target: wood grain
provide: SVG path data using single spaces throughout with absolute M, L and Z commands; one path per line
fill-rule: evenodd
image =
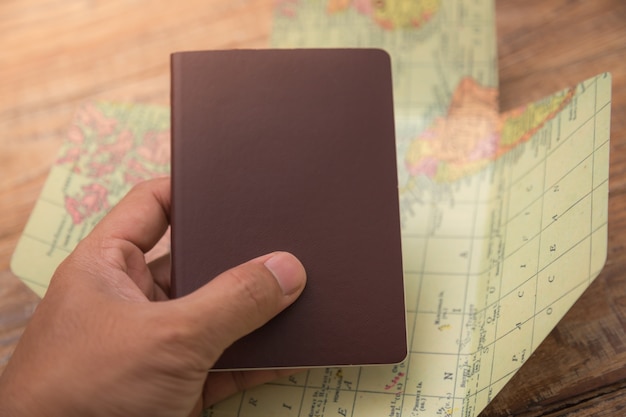
M 166 104 L 169 100 L 169 53 L 178 50 L 268 46 L 273 0 L 190 0 L 182 2 L 135 0 L 3 0 L 0 4 L 0 133 L 0 324 L 0 372 L 5 365 L 38 300 L 8 269 L 12 252 L 41 189 L 75 107 L 86 100 L 100 99 Z M 611 71 L 613 79 L 608 260 L 603 272 L 506 387 L 485 410 L 481 416 L 626 416 L 626 3 L 622 0 L 497 0 L 497 18 L 501 109 L 506 110 L 542 97 L 604 71 Z

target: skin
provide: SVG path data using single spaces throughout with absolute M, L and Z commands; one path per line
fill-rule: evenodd
M 0 415 L 13 416 L 197 416 L 206 407 L 239 391 L 293 372 L 288 370 L 274 371 L 208 372 L 225 349 L 236 340 L 261 326 L 297 299 L 305 287 L 306 275 L 303 265 L 291 253 L 277 252 L 261 256 L 223 273 L 192 294 L 175 300 L 168 300 L 169 284 L 169 256 L 146 264 L 144 254 L 155 245 L 168 227 L 171 202 L 169 178 L 163 178 L 139 184 L 112 210 L 57 269 L 46 294 L 33 315 L 0 381 Z

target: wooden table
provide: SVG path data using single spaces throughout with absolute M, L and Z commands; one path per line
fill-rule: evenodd
M 0 5 L 0 370 L 3 369 L 38 300 L 9 270 L 9 260 L 63 138 L 64 132 L 77 105 L 87 100 L 100 99 L 168 104 L 169 90 L 168 54 L 173 50 L 268 46 L 273 0 L 193 0 L 187 1 L 107 0 L 3 0 Z M 486 416 L 626 416 L 626 170 L 626 2 L 619 0 L 572 1 L 564 0 L 498 0 L 497 13 L 501 108 L 506 110 L 544 96 L 606 70 L 613 73 L 613 88 L 608 259 L 603 272 L 512 380 L 481 415 Z

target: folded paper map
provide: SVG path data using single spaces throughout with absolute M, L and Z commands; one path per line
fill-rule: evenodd
M 386 49 L 392 56 L 402 225 L 402 240 L 410 356 L 399 365 L 314 369 L 238 394 L 206 411 L 209 416 L 459 416 L 475 417 L 517 371 L 602 269 L 607 254 L 607 215 L 611 76 L 605 73 L 549 97 L 505 113 L 499 113 L 493 0 L 385 0 L 282 0 L 276 7 L 272 44 L 276 47 L 374 47 Z M 168 111 L 164 108 L 97 103 L 80 108 L 16 251 L 12 265 L 15 273 L 42 295 L 55 267 L 104 214 L 138 180 L 169 172 Z

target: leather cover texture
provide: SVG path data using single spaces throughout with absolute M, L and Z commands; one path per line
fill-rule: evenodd
M 334 366 L 395 363 L 404 360 L 407 349 L 390 56 L 378 49 L 296 49 L 292 50 L 238 50 L 181 52 L 172 54 L 172 296 L 180 297 L 193 291 L 222 272 L 255 257 L 277 250 L 289 251 L 300 259 L 307 270 L 307 288 L 294 304 L 263 327 L 228 347 L 215 369 Z

